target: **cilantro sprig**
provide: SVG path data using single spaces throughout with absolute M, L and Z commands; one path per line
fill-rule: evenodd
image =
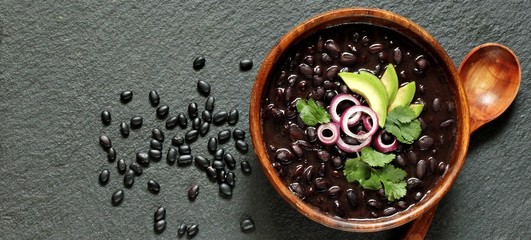
M 311 99 L 307 100 L 308 101 L 301 99 L 297 101 L 296 106 L 302 120 L 306 125 L 310 126 L 314 126 L 320 123 L 321 124 L 329 123 L 331 118 L 329 114 L 323 107 L 316 104 L 315 100 Z
M 422 131 L 420 123 L 414 111 L 410 108 L 406 106 L 400 106 L 395 108 L 388 114 L 384 128 L 388 132 L 394 135 L 399 142 L 407 144 L 411 144 L 420 137 L 421 131 Z
M 344 169 L 344 175 L 349 183 L 358 182 L 362 188 L 373 190 L 378 190 L 383 187 L 385 195 L 390 202 L 401 198 L 406 195 L 406 183 L 405 179 L 407 175 L 405 171 L 399 168 L 395 168 L 390 162 L 397 156 L 393 154 L 386 154 L 378 152 L 369 147 L 366 147 L 361 150 L 361 155 L 356 158 L 350 159 L 346 161 Z

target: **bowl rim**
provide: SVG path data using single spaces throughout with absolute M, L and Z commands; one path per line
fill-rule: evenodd
M 417 218 L 435 206 L 448 191 L 456 179 L 463 165 L 468 148 L 470 128 L 469 111 L 465 93 L 455 66 L 448 55 L 436 40 L 424 29 L 412 21 L 398 14 L 381 9 L 369 8 L 342 8 L 322 13 L 310 18 L 292 29 L 282 37 L 270 51 L 263 61 L 256 77 L 251 96 L 249 115 L 250 128 L 252 140 L 256 155 L 265 174 L 279 195 L 298 211 L 307 217 L 323 225 L 340 230 L 356 232 L 373 232 L 385 230 L 397 227 L 407 223 Z M 399 32 L 408 37 L 414 36 L 416 41 L 425 47 L 430 48 L 428 51 L 441 62 L 441 66 L 447 75 L 456 106 L 457 128 L 451 162 L 442 178 L 432 189 L 427 192 L 422 200 L 407 209 L 390 216 L 371 219 L 347 219 L 335 217 L 326 214 L 295 196 L 282 181 L 273 168 L 266 152 L 262 134 L 261 105 L 264 89 L 272 69 L 292 43 L 309 34 L 323 28 L 348 23 L 370 23 L 374 20 L 386 22 L 394 27 L 381 24 L 376 25 L 385 26 Z

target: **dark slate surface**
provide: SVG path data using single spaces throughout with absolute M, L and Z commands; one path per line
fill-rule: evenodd
M 403 229 L 367 234 L 347 233 L 326 228 L 305 218 L 286 204 L 269 185 L 252 153 L 241 155 L 229 144 L 224 146 L 240 160 L 249 160 L 254 169 L 250 176 L 243 176 L 237 168 L 237 186 L 231 200 L 219 198 L 217 187 L 193 166 L 184 168 L 168 167 L 164 161 L 152 164 L 135 182 L 133 189 L 125 189 L 125 200 L 118 208 L 111 205 L 111 193 L 123 187 L 114 165 L 107 163 L 106 156 L 98 144 L 100 134 L 110 135 L 121 159 L 131 162 L 136 151 L 147 150 L 150 128 L 163 125 L 148 102 L 148 92 L 154 89 L 160 92 L 161 102 L 170 106 L 170 116 L 185 110 L 187 102 L 197 101 L 202 108 L 204 98 L 195 92 L 195 82 L 200 78 L 213 84 L 212 95 L 217 97 L 217 110 L 241 109 L 239 127 L 248 131 L 248 100 L 255 75 L 266 53 L 282 35 L 306 18 L 331 9 L 354 6 L 379 7 L 399 13 L 415 21 L 432 33 L 458 65 L 471 48 L 485 42 L 500 42 L 512 48 L 521 59 L 523 74 L 519 95 L 509 111 L 472 135 L 468 160 L 453 188 L 443 200 L 427 239 L 527 239 L 531 236 L 530 172 L 529 104 L 530 76 L 529 68 L 531 29 L 528 10 L 531 2 L 523 0 L 496 1 L 446 1 L 442 3 L 425 3 L 421 1 L 286 1 L 165 1 L 92 1 L 88 3 L 16 1 L 1 2 L 0 15 L 0 217 L 0 239 L 175 239 L 178 225 L 182 222 L 200 224 L 197 239 L 396 239 Z M 132 132 L 128 139 L 119 138 L 118 124 L 134 115 L 142 115 L 145 119 L 144 128 Z M 167 227 L 164 233 L 157 235 L 153 232 L 153 213 L 159 205 L 167 208 Z M 239 220 L 250 215 L 258 225 L 255 232 L 244 234 L 239 231 Z M 199 197 L 192 204 L 187 200 L 186 189 L 194 182 L 200 185 Z M 98 184 L 98 173 L 105 168 L 112 170 L 110 183 L 103 187 Z M 243 58 L 254 59 L 255 66 L 250 72 L 239 72 L 238 63 Z M 192 60 L 201 55 L 207 59 L 206 67 L 198 73 L 192 70 Z M 124 105 L 118 101 L 121 90 L 132 90 L 135 94 L 131 103 Z M 161 185 L 161 194 L 153 195 L 147 191 L 147 182 L 155 178 Z M 112 125 L 106 128 L 100 123 L 101 110 L 112 111 Z M 194 153 L 205 152 L 205 139 L 191 145 Z M 167 140 L 183 130 L 166 131 Z

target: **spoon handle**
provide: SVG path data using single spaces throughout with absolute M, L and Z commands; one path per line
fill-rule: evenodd
M 428 231 L 431 224 L 431 222 L 436 212 L 437 206 L 438 204 L 432 208 L 418 218 L 414 220 L 409 224 L 407 232 L 403 235 L 402 240 L 423 240 L 425 237 Z

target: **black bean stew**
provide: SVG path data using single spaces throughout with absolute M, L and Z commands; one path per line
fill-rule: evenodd
M 343 218 L 372 218 L 392 215 L 413 205 L 422 199 L 439 180 L 447 168 L 455 145 L 456 123 L 456 112 L 446 74 L 439 66 L 435 58 L 420 45 L 393 30 L 382 27 L 364 24 L 347 24 L 321 30 L 303 39 L 275 64 L 276 71 L 270 75 L 262 102 L 262 130 L 268 155 L 274 168 L 287 187 L 302 200 L 328 214 Z M 393 153 L 397 156 L 391 163 L 407 172 L 407 194 L 402 198 L 389 203 L 382 190 L 364 190 L 356 183 L 348 183 L 343 173 L 343 166 L 347 159 L 355 158 L 357 154 L 348 154 L 338 149 L 335 145 L 329 146 L 321 145 L 316 136 L 316 128 L 305 125 L 296 110 L 296 102 L 300 99 L 313 99 L 327 110 L 331 100 L 339 93 L 352 93 L 339 76 L 338 72 L 367 70 L 380 77 L 388 63 L 394 64 L 399 80 L 399 86 L 411 81 L 416 81 L 416 92 L 413 102 L 423 103 L 425 107 L 419 118 L 422 129 L 421 137 L 411 145 L 401 144 Z

